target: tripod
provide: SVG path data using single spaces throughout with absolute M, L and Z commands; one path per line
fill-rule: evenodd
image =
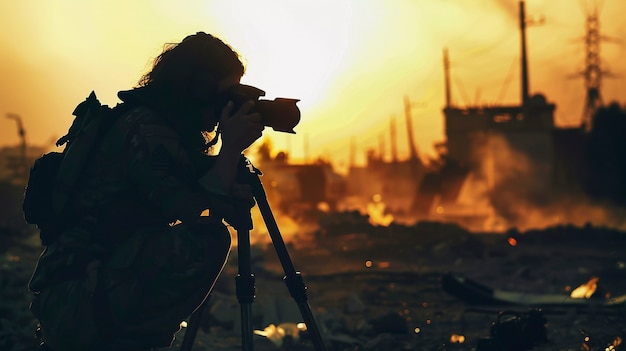
M 265 191 L 259 177 L 262 173 L 242 154 L 239 165 L 238 181 L 251 186 L 253 195 L 267 228 L 285 275 L 283 279 L 291 296 L 297 304 L 306 326 L 316 351 L 327 351 L 309 305 L 304 282 L 300 273 L 296 271 L 266 197 Z M 250 238 L 249 233 L 253 226 L 250 214 L 237 226 L 238 250 L 238 274 L 236 278 L 236 294 L 240 305 L 241 313 L 242 350 L 247 351 L 253 351 L 252 305 L 255 295 L 255 280 L 254 275 L 251 271 L 250 244 Z M 201 317 L 208 301 L 208 297 L 191 315 L 184 338 L 181 345 L 180 351 L 190 351 L 197 333 Z

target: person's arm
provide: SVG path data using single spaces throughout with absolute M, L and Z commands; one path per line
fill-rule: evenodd
M 139 191 L 145 194 L 148 200 L 161 210 L 162 214 L 171 220 L 196 220 L 205 209 L 217 212 L 221 216 L 227 215 L 232 206 L 231 190 L 236 179 L 240 157 L 243 150 L 261 136 L 263 128 L 258 114 L 247 114 L 253 105 L 250 101 L 229 118 L 232 105 L 227 106 L 222 113 L 220 125 L 222 138 L 222 145 L 219 153 L 213 160 L 208 170 L 197 179 L 192 178 L 198 176 L 195 172 L 196 167 L 191 164 L 190 158 L 181 144 L 179 134 L 173 129 L 160 121 L 153 114 L 141 119 L 144 123 L 138 123 L 130 138 L 130 146 L 128 156 L 129 175 Z
M 146 116 L 140 118 L 141 122 L 136 124 L 130 133 L 128 150 L 126 155 L 129 177 L 136 190 L 145 196 L 146 201 L 159 210 L 164 217 L 171 221 L 179 220 L 183 222 L 196 219 L 205 209 L 213 207 L 213 204 L 223 202 L 228 198 L 228 194 L 224 188 L 220 186 L 204 189 L 198 186 L 194 177 L 195 171 L 189 156 L 181 144 L 179 134 L 174 130 L 147 112 Z
M 220 117 L 219 127 L 221 131 L 222 144 L 219 153 L 215 158 L 213 165 L 207 172 L 200 177 L 199 182 L 204 189 L 210 192 L 219 192 L 230 193 L 234 183 L 236 182 L 239 164 L 243 151 L 262 135 L 264 127 L 261 121 L 261 116 L 257 113 L 248 114 L 250 110 L 254 105 L 253 101 L 249 101 L 231 116 L 231 111 L 233 107 L 231 102 L 224 108 Z

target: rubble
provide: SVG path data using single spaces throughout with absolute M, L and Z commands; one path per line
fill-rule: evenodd
M 478 341 L 489 336 L 490 327 L 501 308 L 497 307 L 471 306 L 444 291 L 441 282 L 442 272 L 455 271 L 492 286 L 529 292 L 548 292 L 569 295 L 573 289 L 593 276 L 598 277 L 602 292 L 616 296 L 626 292 L 626 270 L 623 265 L 626 248 L 626 233 L 599 228 L 567 226 L 515 233 L 517 245 L 511 246 L 506 235 L 469 232 L 454 224 L 422 222 L 411 225 L 392 223 L 387 227 L 370 225 L 361 214 L 328 214 L 316 235 L 315 246 L 290 246 L 289 251 L 308 288 L 309 302 L 329 351 L 476 350 Z M 269 246 L 253 247 L 253 272 L 256 277 L 256 297 L 252 307 L 253 328 L 260 332 L 254 335 L 255 351 L 314 351 L 311 341 L 305 330 L 295 336 L 293 326 L 303 322 L 299 311 L 284 284 L 282 271 L 273 248 Z M 612 346 L 617 351 L 624 347 L 621 341 L 626 333 L 626 310 L 563 309 L 553 308 L 545 311 L 549 323 L 547 331 L 548 344 L 538 346 L 533 350 L 579 350 L 585 346 L 594 351 Z M 194 344 L 194 351 L 241 350 L 240 309 L 235 295 L 236 251 L 234 249 L 210 299 Z M 25 340 L 32 337 L 32 330 L 25 319 L 28 315 L 26 284 L 39 248 L 29 255 L 12 247 L 3 257 L 1 306 L 19 321 L 20 331 L 9 340 Z M 0 333 L 15 331 L 13 323 L 3 318 Z M 281 327 L 284 332 L 280 342 L 267 337 L 273 328 L 276 333 Z M 183 328 L 171 350 L 175 350 L 184 336 Z M 508 306 L 519 313 L 527 310 Z M 8 346 L 10 351 L 27 351 Z

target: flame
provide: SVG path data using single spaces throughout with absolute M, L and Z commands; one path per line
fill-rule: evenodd
M 594 277 L 584 284 L 581 285 L 575 289 L 571 292 L 570 297 L 575 298 L 584 298 L 589 299 L 595 292 L 597 288 L 597 283 L 600 279 L 598 277 Z
M 382 201 L 382 196 L 379 194 L 375 194 L 372 198 L 372 202 L 368 203 L 367 208 L 367 213 L 369 217 L 368 222 L 373 225 L 388 226 L 393 222 L 393 215 L 386 213 L 385 212 L 386 205 Z

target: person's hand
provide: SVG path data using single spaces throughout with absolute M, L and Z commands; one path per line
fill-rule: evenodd
M 255 104 L 252 100 L 245 103 L 236 111 L 231 115 L 233 107 L 233 103 L 229 102 L 224 108 L 221 113 L 219 127 L 221 131 L 222 145 L 222 149 L 235 153 L 240 153 L 251 145 L 255 141 L 262 136 L 264 127 L 261 121 L 261 115 L 258 113 L 249 113 Z

